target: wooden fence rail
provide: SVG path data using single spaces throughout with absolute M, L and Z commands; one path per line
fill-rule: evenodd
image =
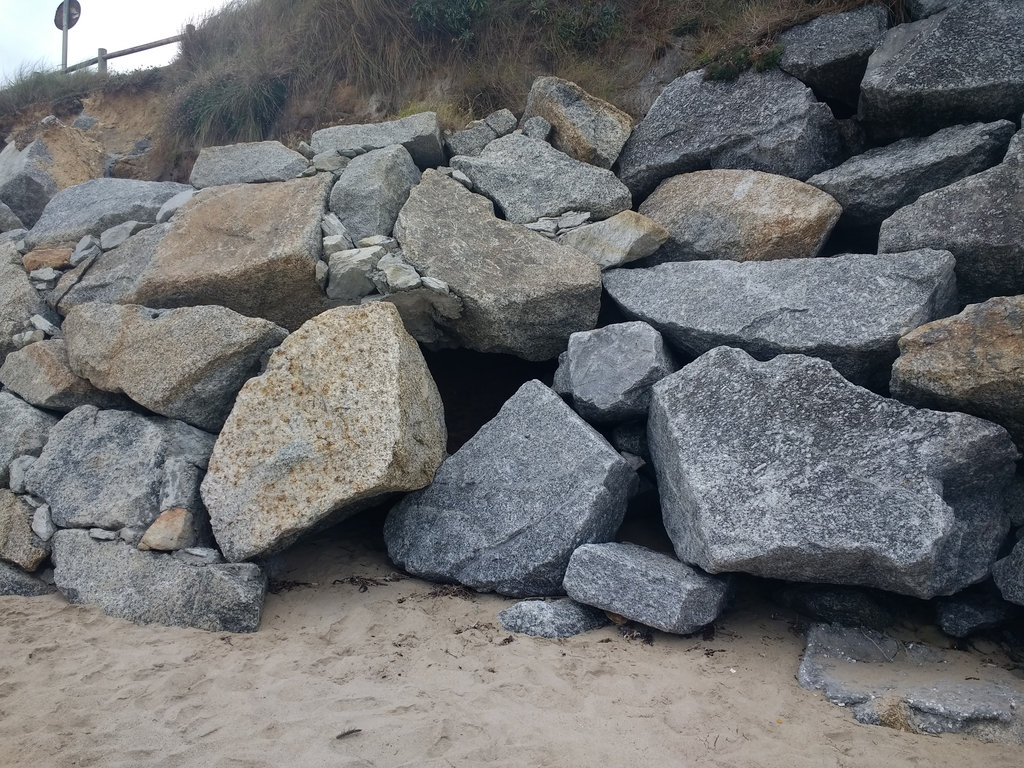
M 141 52 L 166 45 L 180 42 L 195 28 L 189 24 L 186 28 L 186 33 L 119 51 L 108 53 L 105 48 L 98 48 L 98 56 L 64 68 L 65 73 L 87 68 L 94 65 L 98 65 L 98 73 L 106 74 L 108 60 Z

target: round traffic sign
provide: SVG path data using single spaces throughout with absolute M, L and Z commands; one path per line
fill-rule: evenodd
M 73 28 L 81 16 L 81 7 L 78 0 L 70 0 L 69 16 L 68 21 L 68 29 Z M 54 19 L 55 26 L 60 30 L 64 30 L 64 1 L 57 8 Z

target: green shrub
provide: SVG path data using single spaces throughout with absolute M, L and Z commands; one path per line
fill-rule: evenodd
M 173 95 L 170 107 L 170 128 L 183 144 L 199 147 L 215 144 L 262 140 L 270 136 L 271 129 L 281 112 L 288 96 L 288 77 L 243 69 L 209 73 L 180 87 Z

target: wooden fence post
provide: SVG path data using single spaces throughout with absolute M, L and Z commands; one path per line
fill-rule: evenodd
M 106 57 L 107 53 L 107 49 L 103 48 L 99 48 L 97 58 L 97 71 L 99 75 L 107 75 L 107 61 Z

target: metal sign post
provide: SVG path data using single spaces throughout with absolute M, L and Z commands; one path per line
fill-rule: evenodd
M 54 23 L 57 28 L 62 30 L 62 71 L 66 71 L 67 67 L 68 43 L 68 30 L 75 25 L 79 19 L 81 14 L 81 7 L 78 0 L 64 0 L 56 10 L 54 18 Z

